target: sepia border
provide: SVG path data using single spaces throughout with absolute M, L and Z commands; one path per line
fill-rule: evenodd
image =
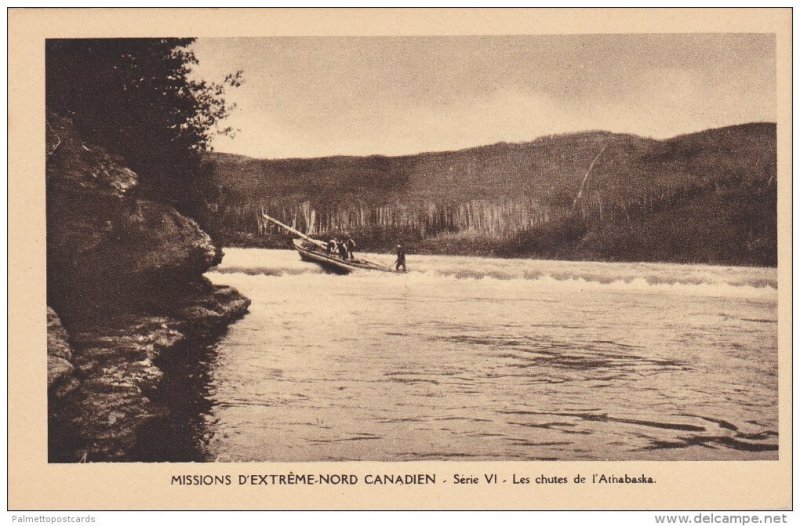
M 140 9 L 9 9 L 8 22 L 9 295 L 8 300 L 8 506 L 10 510 L 397 509 L 450 509 L 693 510 L 697 509 L 774 510 L 791 508 L 792 457 L 791 368 L 791 262 L 792 114 L 791 97 L 792 13 L 790 8 L 756 9 L 622 9 L 600 8 L 576 9 Z M 48 464 L 47 457 L 45 226 L 44 39 L 72 37 L 156 37 L 382 35 L 438 35 L 600 33 L 655 33 L 767 32 L 776 34 L 778 181 L 779 460 L 732 462 L 457 462 L 248 463 L 168 464 Z M 439 477 L 496 473 L 510 482 L 512 476 L 567 476 L 569 485 L 492 485 L 326 486 L 291 485 L 171 486 L 172 475 L 227 475 L 352 473 L 362 479 L 369 473 L 435 473 Z M 575 475 L 652 475 L 656 484 L 573 484 Z

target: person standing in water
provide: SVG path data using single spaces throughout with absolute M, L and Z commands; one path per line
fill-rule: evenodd
M 405 252 L 402 245 L 398 244 L 396 248 L 397 257 L 396 264 L 396 271 L 399 271 L 400 267 L 402 267 L 404 273 L 406 270 Z

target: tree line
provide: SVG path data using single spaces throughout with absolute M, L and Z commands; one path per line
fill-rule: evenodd
M 165 202 L 197 220 L 206 228 L 212 227 L 209 217 L 209 203 L 213 203 L 219 190 L 213 183 L 209 167 L 203 163 L 202 153 L 209 150 L 211 141 L 216 134 L 230 135 L 235 131 L 222 124 L 234 107 L 225 101 L 225 90 L 242 84 L 242 72 L 233 72 L 217 83 L 195 78 L 191 74 L 198 61 L 191 48 L 194 38 L 134 39 L 50 39 L 46 41 L 46 112 L 70 119 L 83 139 L 121 157 L 140 177 L 139 191 L 147 198 Z

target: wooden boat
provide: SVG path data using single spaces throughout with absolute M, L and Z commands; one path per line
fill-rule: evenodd
M 370 270 L 388 272 L 394 272 L 391 268 L 362 258 L 348 259 L 343 259 L 337 255 L 327 253 L 325 249 L 322 249 L 316 244 L 303 239 L 292 239 L 293 245 L 298 252 L 302 260 L 317 263 L 325 269 L 331 272 L 342 274 L 347 274 L 356 270 Z
M 262 212 L 262 218 L 277 225 L 298 237 L 292 240 L 293 246 L 302 260 L 319 264 L 325 271 L 341 274 L 348 274 L 357 270 L 364 270 L 388 272 L 395 272 L 391 267 L 360 257 L 353 259 L 342 258 L 337 254 L 329 252 L 326 244 L 282 223 Z

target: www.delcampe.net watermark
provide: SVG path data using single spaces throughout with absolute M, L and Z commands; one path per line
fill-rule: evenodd
M 766 514 L 762 515 L 754 514 L 737 514 L 697 513 L 695 514 L 660 514 L 654 516 L 656 524 L 740 524 L 744 525 L 751 524 L 788 524 L 788 516 L 786 513 L 780 514 Z

